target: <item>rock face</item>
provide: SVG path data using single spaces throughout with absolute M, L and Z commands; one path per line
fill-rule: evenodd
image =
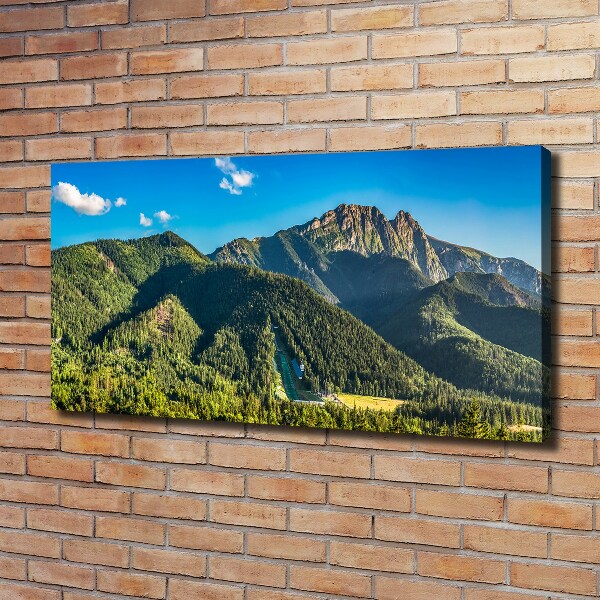
M 305 224 L 281 231 L 270 237 L 251 240 L 239 238 L 216 250 L 209 258 L 218 261 L 250 265 L 300 278 L 324 295 L 335 301 L 335 295 L 323 282 L 335 259 L 336 252 L 354 252 L 364 257 L 387 256 L 406 260 L 426 278 L 436 283 L 461 272 L 492 273 L 501 275 L 514 285 L 533 294 L 540 295 L 544 281 L 540 273 L 525 262 L 514 258 L 498 258 L 481 251 L 450 243 L 428 236 L 418 222 L 407 212 L 401 210 L 391 221 L 376 207 L 351 204 L 342 204 Z
M 469 272 L 493 274 L 501 275 L 514 285 L 533 294 L 541 295 L 548 282 L 538 270 L 521 260 L 514 258 L 499 258 L 478 250 L 453 244 L 430 237 L 429 239 L 436 253 L 449 276 L 462 272 Z

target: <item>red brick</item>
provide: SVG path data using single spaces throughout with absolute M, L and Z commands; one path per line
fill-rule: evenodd
M 170 40 L 175 43 L 201 41 L 206 41 L 233 38 L 241 38 L 244 34 L 244 19 L 240 17 L 229 18 L 175 22 L 169 25 Z
M 363 538 L 370 537 L 371 533 L 371 517 L 368 515 L 345 511 L 292 508 L 290 511 L 290 520 L 289 529 L 292 531 L 321 534 L 322 535 L 332 535 Z
M 0 57 L 19 56 L 23 54 L 24 45 L 24 41 L 23 37 L 12 37 L 0 39 Z
M 161 577 L 116 571 L 98 571 L 97 576 L 97 588 L 102 591 L 146 598 L 159 599 L 164 599 L 166 596 L 166 579 Z
M 152 521 L 132 518 L 99 516 L 96 519 L 96 537 L 136 542 L 155 545 L 164 545 L 165 539 L 165 525 Z
M 503 561 L 448 554 L 425 552 L 418 552 L 417 569 L 418 575 L 452 580 L 482 582 L 498 584 L 505 583 L 506 575 L 506 563 Z
M 326 130 L 322 129 L 310 128 L 311 129 L 293 130 L 265 131 L 250 131 L 248 134 L 248 149 L 250 153 L 284 153 L 295 152 L 324 151 L 326 147 Z
M 21 317 L 25 316 L 25 297 L 13 294 L 8 295 L 0 296 L 0 314 L 4 317 Z
M 176 99 L 201 98 L 206 98 L 232 96 L 239 96 L 243 94 L 244 88 L 244 80 L 243 75 L 231 74 L 224 74 L 222 75 L 195 75 L 178 77 L 172 80 L 170 86 L 170 90 L 171 98 Z
M 0 500 L 13 502 L 48 505 L 54 505 L 58 503 L 58 486 L 54 484 L 30 481 L 0 480 Z
M 260 499 L 277 500 L 292 502 L 315 503 L 325 503 L 325 483 L 307 479 L 296 479 L 280 477 L 257 477 L 253 476 L 247 478 L 247 495 L 251 497 Z
M 87 428 L 91 428 L 93 424 L 93 413 L 85 413 L 62 411 L 53 409 L 50 403 L 43 401 L 42 402 L 29 400 L 27 403 L 27 420 L 31 422 L 49 424 L 66 425 Z
M 283 60 L 282 44 L 239 44 L 215 46 L 208 47 L 208 67 L 211 69 L 242 69 L 281 65 Z
M 345 67 L 336 67 L 331 70 L 331 86 L 333 91 L 378 90 L 387 90 L 413 88 L 413 65 L 402 64 L 398 65 L 387 65 L 373 65 Z
M 424 25 L 494 22 L 508 19 L 508 2 L 504 0 L 440 0 L 421 4 L 419 8 L 419 24 Z
M 242 600 L 244 597 L 244 590 L 240 587 L 210 583 L 198 582 L 175 579 L 171 579 L 169 583 L 169 592 L 170 600 Z
M 282 507 L 262 503 L 250 502 L 237 502 L 231 501 L 211 500 L 211 508 L 210 510 L 211 520 L 217 523 L 262 527 L 270 529 L 286 529 L 286 509 Z
M 62 432 L 61 445 L 62 452 L 67 452 L 81 454 L 93 454 L 106 456 L 129 457 L 129 437 L 124 435 L 116 434 L 100 433 L 96 432 L 92 433 L 66 430 Z
M 23 92 L 21 89 L 9 88 L 0 89 L 0 110 L 8 110 L 16 108 L 22 108 L 23 104 Z
M 555 559 L 586 563 L 591 563 L 598 564 L 600 555 L 600 538 L 580 535 L 563 534 L 553 533 L 551 545 L 551 557 Z
M 552 495 L 574 497 L 588 499 L 600 498 L 600 474 L 588 472 L 552 469 Z
M 412 143 L 412 130 L 410 126 L 390 127 L 371 126 L 363 127 L 355 127 L 347 127 L 333 128 L 330 130 L 329 149 L 332 151 L 349 151 L 393 149 L 406 147 L 410 147 Z
M 211 5 L 210 14 L 216 15 L 221 14 L 225 14 L 262 11 L 281 10 L 287 8 L 287 0 L 211 0 Z
M 6 452 L 0 451 L 0 473 L 23 475 L 25 474 L 25 455 L 12 452 Z M 10 523 L 10 519 L 2 512 L 5 507 L 0 507 L 0 526 L 13 526 L 11 525 L 5 525 L 5 519 Z
M 58 449 L 58 431 L 55 429 L 51 429 L 43 427 L 24 427 L 4 426 L 0 428 L 0 445 L 7 448 L 55 449 Z
M 28 317 L 35 318 L 42 318 L 49 319 L 51 314 L 50 303 L 51 299 L 49 295 L 43 296 L 37 296 L 29 295 L 27 298 L 27 304 L 26 313 Z M 40 356 L 39 352 L 31 355 L 33 361 L 39 360 Z M 46 353 L 42 364 L 49 364 L 49 353 Z M 48 371 L 49 369 L 44 368 L 44 369 L 35 368 L 30 370 L 41 370 Z
M 91 138 L 80 138 L 71 137 L 59 139 L 41 139 L 27 140 L 25 146 L 25 152 L 26 160 L 33 161 L 41 160 L 46 161 L 71 160 L 87 158 L 91 158 L 91 154 L 92 142 Z
M 19 559 L 7 557 L 0 557 L 0 578 L 21 581 L 25 581 L 27 578 L 26 574 L 27 570 L 25 559 Z
M 93 481 L 93 462 L 86 459 L 77 459 L 60 456 L 38 455 L 29 455 L 27 465 L 27 471 L 29 475 L 41 477 L 72 480 L 88 482 Z
M 111 158 L 166 155 L 166 135 L 158 133 L 149 133 L 147 134 L 133 134 L 96 138 L 95 145 L 95 152 L 96 158 Z
M 0 168 L 0 188 L 14 188 L 42 187 L 50 185 L 50 171 L 47 165 L 41 166 L 32 166 Z M 0 221 L 0 238 L 4 241 L 10 240 L 43 239 L 49 239 L 49 219 L 13 219 Z
M 200 104 L 188 104 L 184 105 L 158 106 L 149 106 L 133 107 L 131 111 L 132 114 L 131 121 L 132 128 L 165 128 L 184 127 L 202 125 L 204 122 L 204 107 Z
M 517 562 L 512 562 L 510 566 L 510 578 L 511 584 L 517 587 L 570 593 L 594 596 L 596 595 L 596 574 L 592 569 L 574 568 L 536 564 L 529 564 Z
M 428 515 L 455 518 L 501 521 L 503 517 L 504 507 L 503 497 L 478 494 L 460 494 L 429 490 L 423 490 L 417 489 L 415 512 Z
M 206 561 L 205 557 L 190 553 L 177 552 L 144 548 L 134 548 L 132 566 L 136 569 L 146 571 L 179 575 L 186 575 L 192 577 L 204 577 L 206 572 Z
M 240 496 L 244 495 L 244 475 L 226 472 L 202 470 L 171 469 L 170 487 L 174 490 L 213 495 Z
M 26 41 L 26 54 L 30 55 L 39 54 L 58 54 L 91 51 L 98 49 L 98 35 L 96 31 L 91 31 L 75 32 L 71 31 L 65 34 L 37 35 L 28 35 Z
M 348 596 L 365 597 L 369 597 L 371 592 L 371 578 L 368 576 L 352 572 L 348 570 L 339 570 L 300 566 L 294 565 L 290 567 L 290 586 L 295 589 Z
M 60 29 L 64 27 L 64 9 L 60 6 L 55 7 L 39 7 L 13 10 L 0 13 L 0 32 L 10 32 L 29 31 L 49 29 Z
M 456 486 L 460 484 L 460 463 L 454 462 L 437 460 L 429 465 L 428 461 L 419 459 L 398 457 L 386 455 L 377 455 L 374 460 L 375 478 L 393 481 L 401 481 Z
M 60 116 L 60 126 L 61 132 L 70 133 L 74 133 L 92 131 L 110 131 L 118 129 L 123 129 L 127 127 L 127 108 L 110 109 L 76 111 L 62 112 Z
M 219 466 L 249 469 L 270 470 L 285 470 L 286 450 L 282 448 L 263 446 L 240 445 L 224 444 L 211 442 L 209 448 L 210 463 Z
M 408 58 L 424 56 L 428 57 L 437 55 L 454 54 L 458 47 L 457 34 L 454 29 L 446 28 L 431 30 L 420 30 L 395 34 L 373 35 L 372 57 L 377 59 L 384 58 Z
M 252 555 L 278 559 L 307 561 L 310 562 L 325 562 L 326 558 L 326 542 L 322 540 L 317 540 L 302 536 L 286 534 L 278 535 L 273 534 L 249 533 L 247 536 L 248 553 Z
M 181 156 L 196 155 L 209 155 L 224 154 L 228 155 L 244 153 L 244 133 L 241 131 L 214 131 L 202 131 L 190 133 L 182 133 L 176 132 L 171 134 L 170 139 L 170 149 L 172 154 Z
M 75 513 L 70 511 L 47 509 L 35 509 L 29 508 L 27 511 L 27 528 L 29 529 L 63 533 L 81 536 L 93 536 L 93 517 L 89 515 Z
M 265 585 L 282 588 L 286 586 L 286 569 L 285 565 L 253 560 L 246 558 L 238 558 L 219 556 L 209 556 L 209 568 L 211 578 L 220 580 L 245 583 L 256 585 Z
M 376 577 L 375 582 L 376 598 L 379 600 L 398 600 L 398 590 L 402 589 L 402 600 L 429 600 L 433 598 L 444 598 L 444 600 L 461 600 L 461 588 L 453 585 L 446 585 L 422 581 L 415 581 L 386 577 Z
M 592 505 L 546 500 L 537 500 L 510 498 L 508 502 L 508 521 L 519 524 L 573 529 L 592 530 Z
M 5 141 L 0 141 L 0 161 L 4 162 L 8 162 L 23 161 L 23 145 L 22 141 L 18 140 L 9 140 Z
M 308 473 L 333 476 L 363 478 L 370 478 L 371 461 L 370 456 L 363 453 L 336 452 L 298 448 L 293 448 L 289 450 L 290 470 L 301 473 Z
M 471 463 L 465 465 L 464 482 L 465 486 L 524 491 L 530 491 L 544 493 L 548 491 L 548 469 L 543 467 L 531 467 L 512 465 L 502 465 L 495 463 Z
M 22 400 L 0 399 L 0 420 L 5 421 L 23 421 L 25 404 Z M 29 430 L 25 430 L 26 434 Z
M 25 102 L 26 108 L 38 108 L 61 107 L 87 105 L 91 105 L 92 101 L 92 88 L 90 84 L 68 84 L 66 85 L 42 86 L 30 87 L 26 89 Z
M 52 563 L 54 562 L 30 561 L 28 565 L 28 573 L 30 581 L 64 586 L 90 590 L 94 588 L 95 577 L 93 569 L 71 565 Z
M 367 36 L 345 36 L 337 38 L 320 39 L 298 42 L 291 42 L 287 44 L 286 53 L 286 63 L 289 65 L 301 65 L 351 62 L 366 59 L 367 57 Z
M 204 52 L 202 48 L 179 48 L 172 50 L 167 50 L 136 52 L 132 53 L 130 59 L 130 70 L 133 75 L 143 75 L 192 71 L 198 71 L 203 69 L 203 64 Z
M 330 545 L 330 564 L 347 567 L 379 571 L 388 571 L 396 573 L 412 573 L 414 568 L 414 560 L 415 554 L 413 550 L 380 545 L 357 543 L 349 543 L 332 541 Z
M 297 70 L 290 72 L 279 71 L 273 72 L 265 72 L 249 73 L 248 78 L 250 95 L 281 95 L 302 94 L 321 93 L 326 91 L 326 70 L 321 70 L 313 69 L 311 70 Z
M 243 549 L 243 532 L 204 526 L 196 527 L 198 526 L 176 525 L 169 525 L 169 546 L 216 552 L 241 553 Z
M 543 0 L 515 0 L 512 7 L 512 16 L 516 19 L 539 19 L 598 15 L 598 10 L 595 0 L 555 0 L 551 3 L 548 3 Z
M 124 24 L 129 22 L 128 5 L 127 0 L 119 0 L 100 4 L 83 4 L 67 6 L 67 25 L 70 27 L 84 27 L 115 24 Z
M 51 193 L 49 189 L 44 190 L 31 190 L 27 192 L 27 212 L 50 212 Z M 37 252 L 41 252 L 46 251 L 48 255 L 48 260 L 43 264 L 34 264 L 31 262 L 27 263 L 33 266 L 50 266 L 49 256 L 49 245 L 45 246 L 28 246 L 27 250 L 33 255 Z
M 119 28 L 103 30 L 101 34 L 101 44 L 103 49 L 112 49 L 135 48 L 146 46 L 152 46 L 165 44 L 166 38 L 166 26 L 162 24 L 158 25 L 151 25 L 127 28 Z M 178 41 L 171 37 L 172 42 Z
M 53 133 L 57 131 L 57 117 L 56 113 L 48 112 L 31 114 L 21 113 L 17 114 L 9 113 L 0 116 L 0 136 L 27 136 L 41 134 Z
M 140 460 L 156 462 L 196 464 L 204 464 L 206 461 L 206 444 L 203 442 L 197 442 L 177 440 L 168 440 L 160 438 L 133 438 L 133 457 Z
M 542 558 L 546 558 L 548 538 L 545 533 L 519 529 L 509 529 L 504 525 L 500 527 L 487 527 L 476 525 L 464 525 L 464 545 L 465 549 L 489 553 Z
M 205 4 L 196 0 L 172 0 L 166 4 L 161 0 L 131 0 L 131 10 L 132 20 L 137 21 L 145 21 L 169 19 L 183 19 L 193 17 L 201 17 L 205 16 Z
M 327 12 L 324 10 L 292 13 L 274 14 L 270 15 L 249 17 L 246 20 L 247 37 L 272 37 L 306 35 L 318 34 L 327 32 Z
M 0 551 L 39 557 L 60 558 L 60 539 L 56 537 L 52 537 L 42 534 L 12 531 L 0 531 Z
M 456 524 L 422 518 L 379 516 L 378 514 L 375 518 L 375 532 L 374 537 L 377 539 L 407 543 L 456 548 L 460 548 L 460 526 Z
M 99 565 L 126 568 L 129 566 L 129 547 L 125 545 L 88 540 L 74 539 L 65 539 L 63 542 L 63 553 L 66 560 L 73 562 L 89 563 L 93 565 Z
M 55 81 L 58 77 L 58 64 L 56 59 L 31 59 L 3 61 L 3 67 L 0 73 L 0 84 L 23 83 L 30 83 L 46 81 Z
M 356 483 L 331 481 L 329 485 L 329 503 L 336 505 L 380 509 L 399 512 L 410 512 L 412 494 L 410 489 L 402 487 L 384 485 L 373 483 Z
M 98 462 L 96 465 L 96 481 L 113 485 L 146 488 L 164 490 L 166 486 L 166 468 L 151 467 L 133 464 L 113 462 Z
M 134 493 L 133 498 L 133 513 L 141 515 L 168 518 L 172 519 L 203 520 L 206 518 L 206 501 L 187 497 L 164 495 Z
M 78 56 L 65 58 L 61 59 L 61 80 L 90 79 L 121 76 L 127 74 L 127 55 L 124 53 L 109 53 L 107 54 L 99 54 L 88 56 Z
M 508 456 L 512 458 L 541 461 L 549 461 L 557 463 L 564 463 L 590 465 L 594 464 L 593 453 L 593 444 L 591 440 L 564 437 L 564 436 L 557 433 L 558 438 L 553 444 L 543 445 L 524 444 L 515 442 L 507 445 Z
M 0 583 L 0 595 L 1 595 L 12 600 L 60 600 L 60 591 L 43 588 L 32 587 L 31 585 L 24 585 L 8 583 Z

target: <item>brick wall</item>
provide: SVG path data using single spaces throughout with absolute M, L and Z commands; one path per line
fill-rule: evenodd
M 23 600 L 82 600 L 138 597 L 177 600 L 308 600 L 346 596 L 384 600 L 560 600 L 598 596 L 600 568 L 600 471 L 596 438 L 600 429 L 600 275 L 599 271 L 600 89 L 598 82 L 600 31 L 599 0 L 445 0 L 430 2 L 319 0 L 125 0 L 93 3 L 85 0 L 0 0 L 0 268 L 0 598 Z M 542 143 L 553 149 L 554 328 L 554 438 L 538 446 L 104 416 L 62 414 L 49 410 L 49 251 L 50 163 L 54 161 L 222 154 L 326 151 Z

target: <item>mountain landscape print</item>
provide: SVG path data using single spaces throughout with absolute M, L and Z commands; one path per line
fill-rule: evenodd
M 504 148 L 266 156 L 53 165 L 52 174 L 52 402 L 55 409 L 379 432 L 541 442 L 549 433 L 549 179 L 549 153 L 541 147 Z

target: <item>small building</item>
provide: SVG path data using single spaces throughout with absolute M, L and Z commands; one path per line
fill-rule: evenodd
M 296 375 L 298 379 L 302 379 L 304 375 L 305 368 L 303 363 L 298 363 L 297 357 L 292 360 L 292 366 Z

